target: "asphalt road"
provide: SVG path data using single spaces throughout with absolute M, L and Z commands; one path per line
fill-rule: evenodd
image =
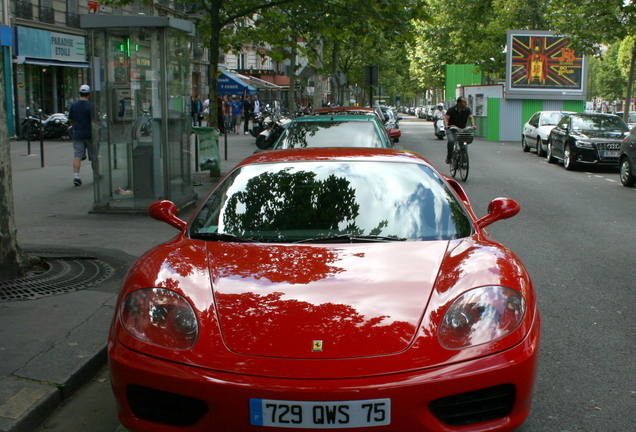
M 486 215 L 488 203 L 494 198 L 504 196 L 518 200 L 522 210 L 515 218 L 494 223 L 488 231 L 518 254 L 530 272 L 537 292 L 542 316 L 541 355 L 532 411 L 527 421 L 517 432 L 636 432 L 636 314 L 633 309 L 636 304 L 636 269 L 634 255 L 636 240 L 636 189 L 625 188 L 620 183 L 616 169 L 590 169 L 573 172 L 565 171 L 561 165 L 550 165 L 533 153 L 523 153 L 519 142 L 502 143 L 477 140 L 470 147 L 470 175 L 464 186 L 478 215 Z M 79 391 L 47 420 L 38 431 L 89 432 L 122 432 L 118 423 L 105 367 L 94 380 Z M 450 172 L 445 164 L 445 142 L 434 138 L 432 123 L 405 115 L 401 125 L 403 133 L 398 146 L 423 154 L 444 173 Z

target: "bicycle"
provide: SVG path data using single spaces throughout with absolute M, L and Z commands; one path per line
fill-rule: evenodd
M 467 145 L 473 142 L 474 136 L 474 131 L 473 127 L 459 128 L 455 126 L 451 126 L 449 129 L 455 130 L 455 143 L 451 158 L 450 169 L 452 177 L 454 178 L 459 170 L 462 181 L 467 181 L 469 170 L 469 159 L 467 151 Z

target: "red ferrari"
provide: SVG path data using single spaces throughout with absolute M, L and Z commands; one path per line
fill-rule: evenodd
M 150 207 L 150 214 L 180 230 L 176 237 L 144 254 L 131 268 L 123 284 L 109 338 L 110 369 L 121 422 L 129 431 L 221 431 L 330 430 L 398 432 L 429 431 L 514 431 L 529 416 L 538 358 L 540 317 L 530 276 L 515 254 L 491 238 L 484 228 L 493 222 L 517 215 L 520 206 L 512 199 L 498 198 L 490 203 L 487 215 L 477 218 L 461 185 L 441 174 L 418 154 L 401 150 L 345 147 L 286 150 L 254 154 L 228 173 L 187 222 L 178 218 L 173 203 L 161 200 Z

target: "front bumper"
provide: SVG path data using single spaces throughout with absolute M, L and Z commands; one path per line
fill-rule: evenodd
M 538 359 L 539 335 L 539 316 L 537 312 L 532 330 L 521 344 L 498 354 L 438 368 L 396 374 L 353 379 L 319 380 L 304 379 L 300 380 L 241 375 L 204 369 L 168 362 L 132 351 L 117 342 L 111 343 L 109 351 L 112 382 L 122 424 L 131 431 L 173 432 L 187 430 L 191 432 L 233 431 L 248 432 L 256 431 L 295 430 L 250 425 L 249 403 L 251 398 L 296 401 L 340 401 L 389 398 L 391 402 L 391 425 L 345 429 L 352 432 L 369 431 L 433 431 L 440 432 L 513 431 L 520 426 L 529 414 Z M 462 410 L 473 411 L 484 404 L 484 395 L 494 397 L 506 406 L 500 407 L 496 414 L 480 418 L 469 415 Z
M 614 166 L 618 166 L 619 162 L 619 150 L 610 150 L 615 152 L 617 156 L 607 156 L 609 150 L 606 150 L 604 144 L 600 143 L 595 145 L 594 148 L 587 148 L 577 147 L 574 151 L 574 158 L 577 163 L 599 165 Z

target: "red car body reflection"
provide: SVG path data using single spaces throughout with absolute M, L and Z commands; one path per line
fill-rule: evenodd
M 515 215 L 519 207 L 509 199 L 494 200 L 488 216 L 477 219 L 460 185 L 451 179 L 444 179 L 474 224 L 473 235 L 446 241 L 304 244 L 210 241 L 189 238 L 187 226 L 174 215 L 174 206 L 164 201 L 153 206 L 150 213 L 182 230 L 174 239 L 149 251 L 130 269 L 120 295 L 109 338 L 110 370 L 121 421 L 130 431 L 251 431 L 317 429 L 404 431 L 514 431 L 529 414 L 538 356 L 540 318 L 530 277 L 516 255 L 492 239 L 483 228 L 494 221 Z M 191 331 L 192 346 L 186 349 L 165 346 L 126 329 L 121 317 L 139 310 L 137 302 L 151 296 L 147 288 L 155 288 L 150 320 L 157 324 L 172 314 L 180 331 Z M 523 304 L 523 313 L 512 326 L 502 320 L 506 333 L 469 346 L 448 348 L 440 337 L 441 326 L 453 333 L 455 323 L 469 315 L 468 310 L 514 317 Z M 310 149 L 262 153 L 248 158 L 243 165 L 287 160 L 329 160 L 333 158 L 364 158 L 429 164 L 414 153 L 386 149 Z M 368 410 L 360 415 L 353 410 L 358 404 Z M 503 307 L 491 298 L 504 295 Z M 197 334 L 193 334 L 192 316 L 196 316 Z M 473 293 L 479 304 L 466 300 Z

